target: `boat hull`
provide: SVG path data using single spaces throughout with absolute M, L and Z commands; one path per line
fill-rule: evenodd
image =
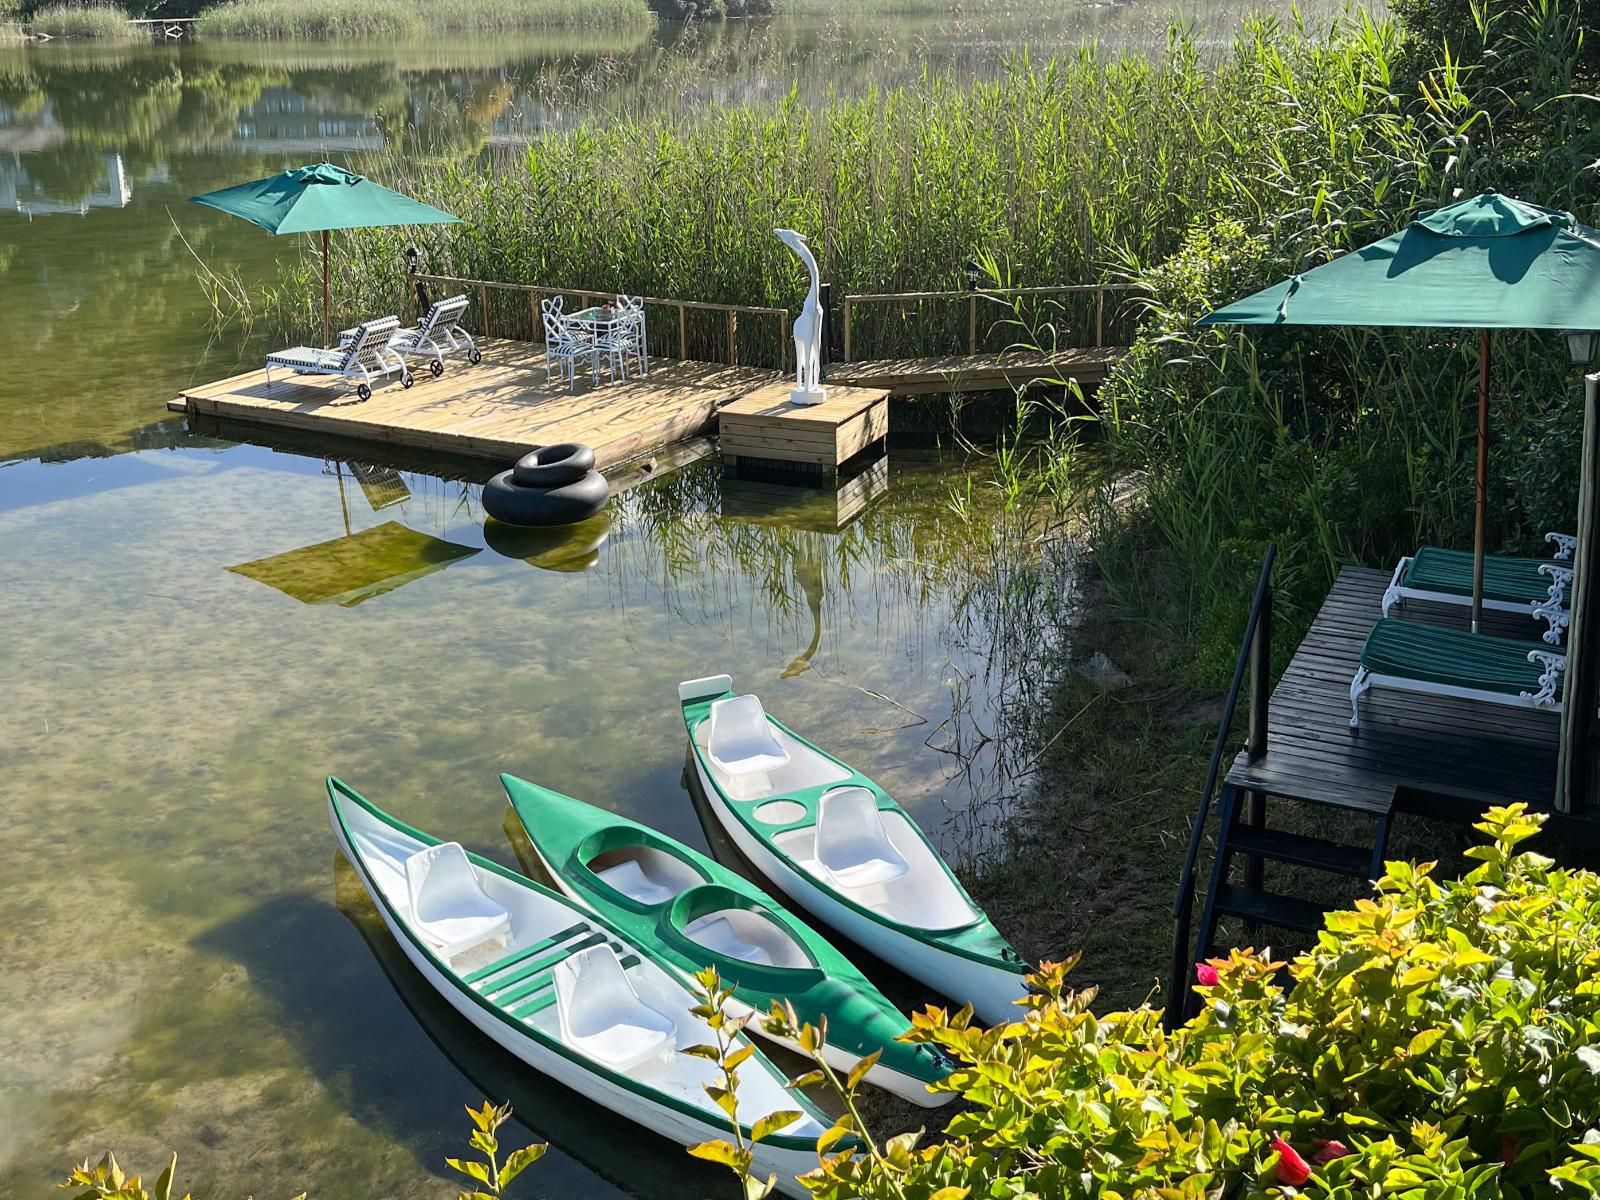
M 955 1099 L 952 1093 L 930 1091 L 928 1082 L 887 1066 L 881 1060 L 873 1065 L 865 1079 L 873 1085 L 921 1107 L 931 1108 L 943 1106 Z M 749 1017 L 746 1031 L 758 1034 L 769 1042 L 806 1057 L 811 1054 L 792 1039 L 775 1036 L 760 1018 L 764 1014 L 735 998 L 731 998 L 722 1006 L 731 1018 Z M 539 864 L 563 894 L 581 906 L 589 907 L 587 898 L 541 851 L 536 840 L 530 836 L 530 844 Z M 862 1058 L 832 1043 L 824 1043 L 821 1053 L 829 1067 L 848 1074 Z M 691 980 L 694 973 L 675 967 L 684 979 Z
M 698 1120 L 617 1085 L 501 1021 L 468 996 L 453 978 L 440 971 L 415 943 L 409 930 L 394 915 L 368 874 L 330 802 L 330 818 L 339 847 L 352 864 L 391 935 L 424 979 L 474 1027 L 524 1063 L 589 1099 L 659 1135 L 687 1147 L 701 1142 L 728 1139 L 731 1131 L 723 1124 Z M 778 1191 L 801 1200 L 811 1195 L 795 1178 L 818 1166 L 815 1153 L 755 1143 L 753 1169 L 759 1175 L 776 1174 Z
M 952 997 L 971 1003 L 976 1017 L 991 1025 L 1018 1019 L 1021 1013 L 1014 1003 L 1029 994 L 1023 975 L 955 953 L 875 920 L 840 902 L 780 858 L 765 842 L 753 835 L 731 810 L 725 796 L 709 776 L 698 754 L 692 755 L 699 787 L 719 822 L 741 853 L 790 900 L 904 973 Z

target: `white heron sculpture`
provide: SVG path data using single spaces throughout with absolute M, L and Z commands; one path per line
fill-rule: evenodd
M 823 322 L 820 300 L 820 278 L 818 265 L 804 235 L 789 229 L 776 229 L 775 235 L 803 261 L 809 274 L 809 289 L 801 310 L 793 324 L 793 330 L 797 375 L 796 386 L 790 393 L 791 402 L 797 405 L 816 405 L 826 400 L 826 391 L 821 382 L 821 342 Z

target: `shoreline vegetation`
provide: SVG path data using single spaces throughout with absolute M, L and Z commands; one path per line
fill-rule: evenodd
M 336 40 L 366 38 L 402 39 L 440 32 L 491 32 L 524 29 L 582 28 L 646 26 L 654 19 L 644 0 L 501 0 L 452 0 L 447 5 L 430 4 L 423 0 L 366 0 L 357 6 L 338 0 L 231 0 L 201 12 L 195 28 L 200 37 L 258 40 Z
M 132 42 L 147 39 L 149 35 L 144 27 L 132 24 L 127 13 L 110 3 L 88 3 L 66 0 L 60 3 L 52 3 L 35 11 L 23 24 L 23 32 L 46 35 L 54 39 Z

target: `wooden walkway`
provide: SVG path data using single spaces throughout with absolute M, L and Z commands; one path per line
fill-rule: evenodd
M 1053 353 L 1018 351 L 1002 354 L 960 355 L 828 363 L 825 371 L 826 383 L 885 389 L 895 397 L 967 391 L 972 392 L 1007 390 L 1038 380 L 1073 379 L 1085 387 L 1102 383 L 1113 366 L 1127 353 L 1124 347 L 1062 349 Z
M 1520 800 L 1547 811 L 1553 805 L 1559 717 L 1552 713 L 1373 688 L 1362 697 L 1360 728 L 1351 730 L 1349 689 L 1364 641 L 1379 617 L 1389 572 L 1349 567 L 1342 572 L 1270 699 L 1267 754 L 1253 762 L 1242 752 L 1228 773 L 1227 783 L 1248 790 L 1376 814 L 1413 806 L 1437 812 L 1454 804 L 1468 810 Z M 1461 626 L 1467 622 L 1465 607 L 1412 603 L 1402 611 L 1406 619 Z M 1485 614 L 1487 631 L 1534 640 L 1540 627 L 1513 614 Z
M 482 342 L 483 362 L 473 366 L 458 358 L 449 360 L 442 378 L 418 370 L 414 387 L 404 390 L 395 376 L 376 385 L 371 400 L 359 402 L 340 379 L 274 372 L 270 389 L 261 369 L 186 390 L 168 405 L 177 411 L 274 429 L 509 462 L 537 446 L 572 441 L 591 445 L 602 469 L 697 434 L 713 422 L 718 409 L 776 379 L 772 370 L 656 358 L 647 377 L 613 382 L 603 373 L 598 388 L 581 371 L 575 392 L 559 381 L 546 383 L 543 345 L 493 338 Z

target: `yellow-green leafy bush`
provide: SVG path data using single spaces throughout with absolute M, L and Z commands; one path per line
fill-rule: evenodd
M 1212 961 L 1201 1014 L 1170 1034 L 1150 1007 L 1098 1016 L 1090 1010 L 1093 992 L 1067 989 L 1068 964 L 1048 964 L 1040 973 L 1041 992 L 1012 1024 L 986 1031 L 934 1009 L 918 1016 L 913 1037 L 944 1049 L 963 1064 L 948 1083 L 970 1103 L 935 1145 L 897 1137 L 873 1154 L 829 1157 L 807 1182 L 816 1196 L 943 1200 L 1036 1196 L 1192 1200 L 1294 1195 L 1437 1200 L 1589 1194 L 1600 1188 L 1600 878 L 1518 849 L 1543 821 L 1516 805 L 1486 814 L 1477 868 L 1459 880 L 1439 879 L 1432 865 L 1391 864 L 1373 899 L 1330 916 L 1315 948 L 1292 964 L 1289 991 L 1274 986 L 1276 963 L 1250 950 Z

